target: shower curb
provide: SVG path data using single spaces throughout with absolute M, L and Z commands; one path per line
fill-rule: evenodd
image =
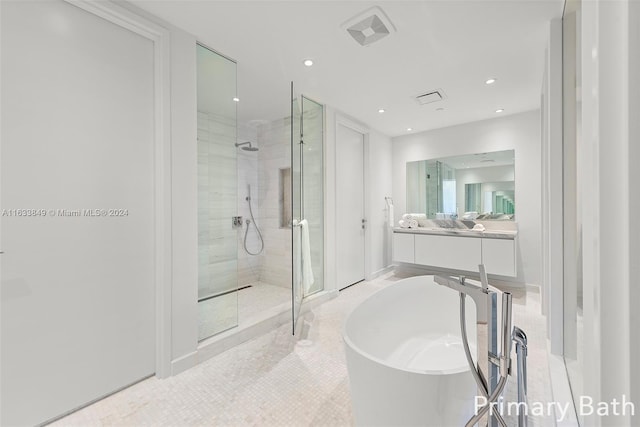
M 246 325 L 241 325 L 200 342 L 195 352 L 190 353 L 171 362 L 171 376 L 176 375 L 193 367 L 240 344 L 269 332 L 291 321 L 291 308 L 290 303 L 285 303 L 265 311 L 247 320 Z M 338 290 L 329 290 L 315 293 L 307 298 L 301 308 L 301 314 L 311 310 L 325 302 L 338 296 Z

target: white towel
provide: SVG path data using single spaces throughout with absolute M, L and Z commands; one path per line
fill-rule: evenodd
M 418 226 L 419 225 L 417 220 L 413 219 L 410 221 L 409 222 L 409 228 L 417 228 Z
M 393 227 L 394 225 L 394 207 L 392 203 L 389 203 L 388 206 L 388 221 L 389 227 Z
M 297 219 L 292 219 L 293 231 L 293 240 L 294 238 L 293 247 L 293 261 L 296 268 L 293 268 L 293 284 L 295 289 L 297 290 L 301 288 L 302 262 L 301 237 L 302 232 L 300 224 Z
M 479 216 L 478 213 L 479 212 L 471 211 L 469 212 L 465 212 L 462 218 L 464 220 L 474 220 Z
M 299 223 L 301 230 L 301 243 L 300 241 L 302 268 L 302 283 L 304 291 L 303 295 L 308 293 L 311 287 L 314 283 L 314 279 L 311 262 L 309 231 L 309 225 L 307 220 L 303 219 Z
M 426 214 L 422 213 L 405 213 L 402 217 L 403 220 L 407 221 L 416 220 L 427 219 L 427 218 Z

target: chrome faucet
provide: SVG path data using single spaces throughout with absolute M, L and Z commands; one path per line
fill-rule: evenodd
M 467 427 L 473 426 L 477 423 L 489 412 L 488 424 L 493 427 L 498 423 L 504 427 L 508 427 L 501 415 L 496 411 L 490 411 L 492 405 L 494 405 L 503 390 L 510 372 L 511 358 L 510 360 L 512 337 L 512 295 L 507 292 L 502 292 L 502 317 L 501 321 L 502 337 L 499 353 L 497 334 L 498 329 L 497 320 L 497 292 L 489 286 L 484 264 L 479 265 L 481 285 L 479 286 L 467 282 L 464 276 L 457 278 L 446 276 L 435 276 L 435 282 L 459 292 L 460 296 L 460 317 L 462 337 L 465 354 L 473 376 L 478 386 L 479 391 L 487 401 L 467 423 Z M 476 307 L 477 333 L 477 364 L 474 364 L 469 348 L 466 330 L 465 301 L 467 294 L 474 300 Z
M 474 300 L 476 307 L 477 324 L 488 324 L 490 320 L 487 315 L 489 309 L 491 294 L 495 294 L 495 292 L 489 290 L 488 283 L 481 282 L 481 287 L 471 284 L 467 284 L 465 276 L 460 276 L 459 279 L 447 276 L 441 276 L 437 275 L 434 279 L 436 283 L 448 287 L 461 293 L 469 296 Z

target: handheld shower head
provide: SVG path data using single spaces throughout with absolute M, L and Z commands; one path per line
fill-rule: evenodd
M 259 150 L 259 148 L 255 147 L 253 147 L 250 141 L 246 141 L 246 142 L 239 143 L 235 143 L 235 146 L 238 147 L 245 145 L 250 145 L 247 147 L 242 147 L 242 150 L 247 151 L 254 152 Z

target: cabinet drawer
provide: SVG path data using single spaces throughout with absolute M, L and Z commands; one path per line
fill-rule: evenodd
M 396 262 L 413 263 L 415 262 L 414 253 L 414 235 L 406 233 L 393 233 L 393 260 Z
M 455 236 L 456 237 L 431 235 L 415 235 L 415 263 L 420 264 L 437 267 L 468 271 L 478 271 L 478 266 L 481 262 L 481 238 L 475 238 Z
M 516 255 L 515 240 L 501 239 L 494 239 L 482 238 L 482 257 L 487 273 L 514 277 L 516 274 Z

